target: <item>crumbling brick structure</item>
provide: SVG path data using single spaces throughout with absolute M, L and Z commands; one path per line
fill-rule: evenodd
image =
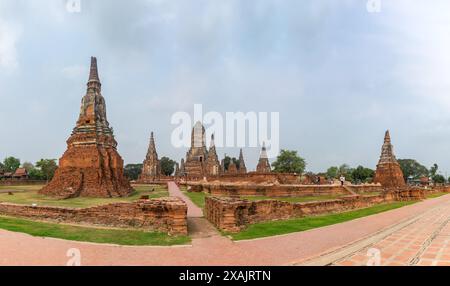
M 156 181 L 160 178 L 161 174 L 160 162 L 156 149 L 153 132 L 151 132 L 150 141 L 146 157 L 143 163 L 143 168 L 138 180 L 141 183 L 151 183 Z
M 389 131 L 386 131 L 380 159 L 376 169 L 376 172 L 374 178 L 374 183 L 380 183 L 383 187 L 390 188 L 404 187 L 406 185 L 402 171 L 399 164 L 396 159 L 393 151 L 393 147 L 390 136 Z
M 117 143 L 114 137 L 112 129 L 107 121 L 105 100 L 101 93 L 101 84 L 98 75 L 96 58 L 92 57 L 91 62 L 90 74 L 87 86 L 87 92 L 82 100 L 79 118 L 67 143 L 68 147 L 59 162 L 59 166 L 51 182 L 40 191 L 41 194 L 63 198 L 70 198 L 82 196 L 89 197 L 117 197 L 128 196 L 132 191 L 130 184 L 123 174 L 123 161 L 117 150 Z
M 283 220 L 308 216 L 342 212 L 362 208 L 369 207 L 377 204 L 395 201 L 416 200 L 424 199 L 424 191 L 419 189 L 412 190 L 408 189 L 405 190 L 398 190 L 386 191 L 379 195 L 370 195 L 366 196 L 356 195 L 352 195 L 333 200 L 298 203 L 287 202 L 273 199 L 268 200 L 252 201 L 235 198 L 223 197 L 206 197 L 205 202 L 205 216 L 211 223 L 221 230 L 231 232 L 239 232 L 250 224 L 261 222 L 279 220 Z
M 166 232 L 172 235 L 187 235 L 187 204 L 178 198 L 158 198 L 160 199 L 144 200 L 132 203 L 117 203 L 79 209 L 71 208 L 21 205 L 6 203 L 0 203 L 0 214 L 10 216 L 55 222 L 82 224 L 115 227 L 135 228 L 139 229 Z

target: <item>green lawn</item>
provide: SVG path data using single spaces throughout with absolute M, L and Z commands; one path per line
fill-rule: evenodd
M 438 192 L 436 193 L 430 193 L 426 194 L 426 198 L 428 199 L 440 197 L 444 195 L 450 194 L 446 192 Z
M 255 238 L 265 237 L 290 233 L 304 231 L 315 228 L 331 225 L 379 213 L 398 208 L 415 203 L 417 201 L 411 201 L 407 202 L 397 202 L 386 204 L 382 204 L 367 208 L 346 212 L 342 213 L 293 219 L 260 223 L 250 225 L 244 230 L 238 233 L 231 234 L 227 233 L 234 240 L 254 239 Z
M 27 233 L 34 236 L 59 238 L 67 240 L 126 245 L 156 245 L 163 246 L 185 244 L 190 243 L 190 238 L 186 236 L 170 236 L 164 233 L 158 232 L 148 232 L 136 230 L 120 229 L 107 229 L 90 227 L 66 225 L 52 223 L 38 222 L 29 220 L 7 217 L 0 216 L 0 228 L 11 231 Z
M 189 192 L 184 189 L 182 189 L 183 193 L 188 197 L 189 197 L 192 202 L 196 205 L 202 209 L 204 209 L 205 203 L 205 198 L 207 195 L 206 193 L 202 192 Z
M 23 190 L 23 192 L 17 192 L 12 195 L 8 195 L 7 193 L 0 193 L 0 202 L 5 202 L 30 205 L 34 203 L 41 206 L 56 206 L 65 207 L 82 208 L 106 204 L 122 202 L 130 202 L 138 200 L 143 195 L 147 195 L 151 198 L 156 198 L 169 196 L 167 189 L 165 187 L 157 185 L 134 185 L 135 192 L 131 196 L 122 198 L 90 198 L 82 197 L 62 200 L 38 194 L 38 190 L 42 188 L 42 186 L 4 186 L 0 187 L 0 190 Z

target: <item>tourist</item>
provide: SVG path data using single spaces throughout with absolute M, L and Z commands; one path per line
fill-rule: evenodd
M 340 178 L 341 186 L 345 186 L 344 185 L 346 179 L 345 176 L 341 176 Z

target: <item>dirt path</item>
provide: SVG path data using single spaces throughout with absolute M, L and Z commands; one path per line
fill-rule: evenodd
M 67 251 L 74 248 L 80 251 L 82 265 L 261 265 L 293 265 L 298 264 L 325 253 L 342 250 L 358 241 L 371 238 L 384 231 L 416 218 L 418 224 L 408 224 L 399 230 L 408 233 L 414 233 L 422 227 L 428 227 L 428 233 L 422 235 L 428 236 L 420 246 L 423 251 L 415 253 L 422 256 L 419 260 L 431 254 L 426 251 L 434 243 L 440 243 L 432 249 L 441 248 L 437 255 L 443 259 L 446 252 L 448 226 L 443 218 L 437 223 L 432 223 L 434 216 L 450 216 L 450 195 L 428 200 L 412 205 L 375 215 L 308 231 L 273 237 L 248 241 L 234 242 L 220 235 L 211 235 L 204 225 L 199 227 L 202 223 L 202 218 L 192 217 L 200 214 L 194 207 L 190 212 L 190 227 L 195 229 L 191 246 L 163 247 L 133 247 L 75 242 L 56 239 L 32 237 L 25 234 L 0 230 L 0 265 L 65 265 L 69 259 Z M 398 235 L 393 238 L 399 239 L 398 243 L 404 243 L 405 237 L 401 237 L 401 233 L 391 233 Z M 169 186 L 169 190 L 172 194 L 182 197 L 176 189 Z M 337 263 L 346 257 L 337 258 Z M 436 237 L 430 242 L 429 237 Z

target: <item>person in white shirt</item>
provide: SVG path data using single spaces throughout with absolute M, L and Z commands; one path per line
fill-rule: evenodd
M 341 176 L 340 178 L 341 186 L 344 186 L 345 180 L 345 176 Z

